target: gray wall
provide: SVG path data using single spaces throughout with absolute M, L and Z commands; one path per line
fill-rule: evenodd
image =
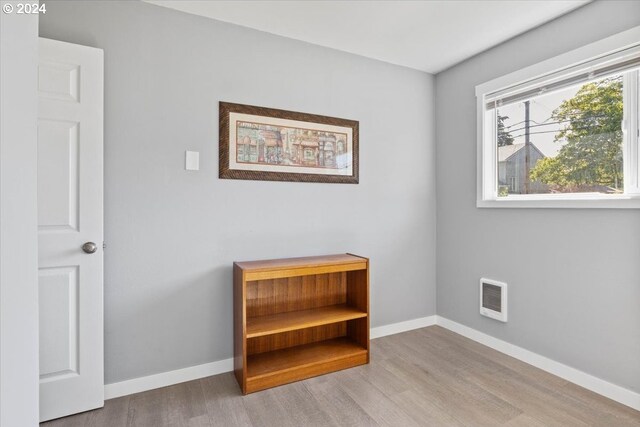
M 371 299 L 372 327 L 435 314 L 435 214 L 434 79 L 432 75 L 139 2 L 48 2 L 40 27 L 41 36 L 104 49 L 105 53 L 105 316 L 106 379 L 108 383 L 232 357 L 232 261 L 349 252 L 371 257 Z M 222 100 L 342 117 L 360 121 L 360 185 L 341 185 L 218 180 L 218 102 Z M 201 171 L 184 172 L 184 150 L 200 150 Z
M 21 427 L 37 425 L 39 398 L 38 357 L 37 206 L 37 111 L 38 15 L 24 15 L 0 13 L 0 100 L 0 399 L 0 427 Z M 15 9 L 18 2 L 1 2 L 13 5 Z
M 640 393 L 640 214 L 639 210 L 476 209 L 476 110 L 474 90 L 476 85 L 640 24 L 640 2 L 597 1 L 436 75 L 437 164 L 447 166 L 437 168 L 437 314 Z M 509 323 L 505 324 L 480 316 L 478 312 L 478 279 L 483 276 L 509 282 Z

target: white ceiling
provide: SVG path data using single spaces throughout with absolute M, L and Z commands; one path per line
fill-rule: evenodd
M 478 53 L 583 5 L 590 1 L 540 0 L 519 1 L 491 0 L 388 1 L 191 1 L 145 0 L 151 3 L 247 27 L 432 73 L 436 73 Z

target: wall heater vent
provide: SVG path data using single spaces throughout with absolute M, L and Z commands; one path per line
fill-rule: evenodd
M 507 322 L 507 284 L 493 280 L 484 278 L 480 278 L 480 314 L 503 322 Z

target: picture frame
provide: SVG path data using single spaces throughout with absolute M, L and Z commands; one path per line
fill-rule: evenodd
M 219 102 L 219 179 L 232 179 L 305 182 L 359 184 L 359 121 L 270 108 L 225 102 Z

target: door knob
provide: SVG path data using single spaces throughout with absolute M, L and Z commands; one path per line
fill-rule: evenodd
M 97 247 L 96 243 L 92 242 L 87 242 L 83 244 L 82 249 L 85 253 L 90 254 L 92 254 L 96 252 L 97 251 Z

